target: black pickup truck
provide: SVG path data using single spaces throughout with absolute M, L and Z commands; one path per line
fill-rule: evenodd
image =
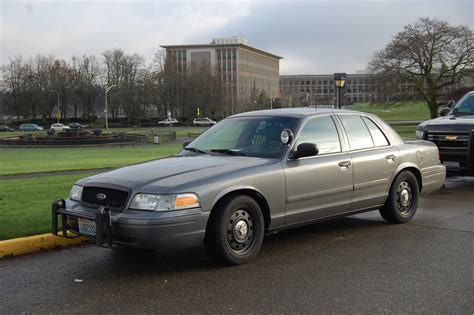
M 442 117 L 426 121 L 419 124 L 416 129 L 416 138 L 427 140 L 434 142 L 438 146 L 441 160 L 447 169 L 448 175 L 455 176 L 474 176 L 474 90 L 466 94 L 455 104 L 450 107 L 443 108 L 440 113 Z

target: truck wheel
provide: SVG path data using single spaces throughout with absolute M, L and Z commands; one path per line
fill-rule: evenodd
M 387 221 L 393 223 L 405 223 L 411 220 L 415 214 L 417 209 L 419 198 L 419 187 L 417 179 L 412 172 L 406 171 L 402 171 L 395 179 L 390 189 L 388 198 L 383 207 L 379 210 L 382 217 Z
M 218 204 L 211 214 L 206 233 L 206 247 L 211 254 L 223 263 L 231 265 L 236 265 L 246 263 L 255 258 L 259 251 L 263 241 L 264 235 L 264 219 L 260 208 L 257 202 L 251 197 L 244 195 L 237 195 L 227 198 Z

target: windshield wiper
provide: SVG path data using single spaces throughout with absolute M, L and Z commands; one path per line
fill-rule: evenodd
M 236 151 L 235 151 L 228 149 L 213 149 L 209 151 L 219 153 L 225 154 L 239 156 L 245 156 L 246 154 Z
M 182 148 L 185 150 L 197 153 L 203 154 L 207 154 L 206 152 L 197 148 L 191 147 L 184 147 L 186 148 Z

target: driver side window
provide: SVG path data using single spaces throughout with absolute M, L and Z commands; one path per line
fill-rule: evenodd
M 319 154 L 336 153 L 341 152 L 341 148 L 339 136 L 336 127 L 332 118 L 328 114 L 328 116 L 317 117 L 310 120 L 306 122 L 300 133 L 298 137 L 298 144 L 305 143 L 311 143 L 316 144 L 319 150 Z

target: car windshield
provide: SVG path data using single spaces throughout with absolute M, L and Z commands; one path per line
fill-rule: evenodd
M 452 112 L 453 116 L 459 116 L 474 115 L 474 94 L 470 94 L 462 98 L 454 108 Z
M 187 148 L 195 149 L 182 151 L 182 154 L 198 154 L 199 152 L 209 154 L 235 155 L 268 158 L 275 158 L 280 155 L 284 147 L 280 139 L 280 135 L 283 129 L 289 129 L 294 132 L 298 119 L 287 117 L 237 117 L 224 120 L 207 131 L 188 145 Z

